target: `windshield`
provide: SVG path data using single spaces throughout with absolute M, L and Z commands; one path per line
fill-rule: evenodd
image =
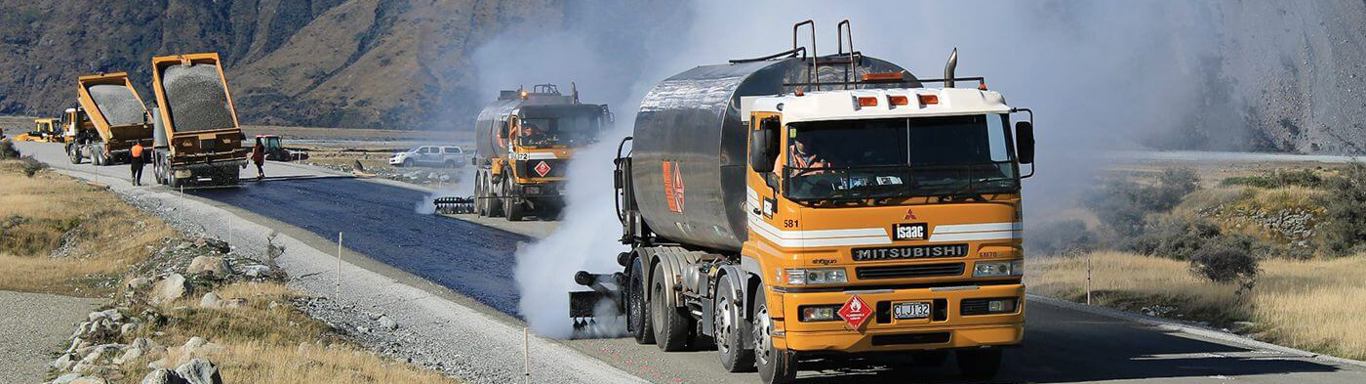
M 1000 114 L 986 115 L 793 123 L 788 128 L 788 154 L 784 170 L 784 192 L 791 199 L 801 201 L 828 200 L 857 200 L 925 196 L 956 196 L 1018 191 L 1018 183 L 1012 148 L 1008 146 L 1007 117 Z
M 576 116 L 566 116 L 551 118 L 522 118 L 517 134 L 520 145 L 530 147 L 553 147 L 557 146 L 570 147 L 578 147 L 592 142 L 600 127 L 599 114 L 584 114 Z

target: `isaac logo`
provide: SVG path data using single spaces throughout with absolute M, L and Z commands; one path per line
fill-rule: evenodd
M 927 236 L 927 223 L 899 223 L 893 225 L 892 229 L 894 240 L 900 241 L 903 240 L 924 240 Z

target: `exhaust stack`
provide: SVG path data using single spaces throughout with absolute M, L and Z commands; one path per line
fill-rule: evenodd
M 954 88 L 954 76 L 957 63 L 957 49 L 954 48 L 946 64 L 944 71 L 944 82 L 945 80 L 944 88 Z

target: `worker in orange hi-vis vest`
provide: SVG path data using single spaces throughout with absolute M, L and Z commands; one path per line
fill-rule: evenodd
M 136 186 L 141 186 L 141 180 L 142 172 L 145 162 L 145 155 L 144 147 L 139 142 L 134 144 L 130 151 L 130 165 L 132 184 Z

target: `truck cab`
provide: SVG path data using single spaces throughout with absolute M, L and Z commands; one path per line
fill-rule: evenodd
M 768 307 L 758 318 L 771 317 L 772 345 L 756 344 L 756 359 L 774 351 L 854 353 L 911 350 L 943 350 L 1019 344 L 1023 334 L 1025 294 L 1021 245 L 1020 164 L 1031 162 L 1016 151 L 1032 158 L 1032 123 L 1024 122 L 1013 131 L 1009 129 L 1012 110 L 999 93 L 983 89 L 944 88 L 895 88 L 824 91 L 743 98 L 751 129 L 746 197 L 749 234 L 741 252 L 742 262 L 753 262 L 762 275 Z

